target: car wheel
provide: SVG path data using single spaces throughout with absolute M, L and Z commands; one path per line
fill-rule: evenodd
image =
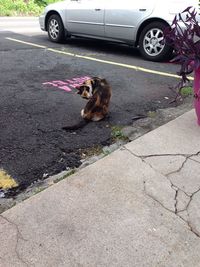
M 61 19 L 59 15 L 55 14 L 49 17 L 47 25 L 47 29 L 49 38 L 52 42 L 59 42 L 63 41 L 65 36 L 65 32 L 63 24 Z
M 139 38 L 139 48 L 141 53 L 145 59 L 153 61 L 161 61 L 169 59 L 172 56 L 173 48 L 166 44 L 164 40 L 164 30 L 167 26 L 168 25 L 162 22 L 152 22 L 143 29 Z

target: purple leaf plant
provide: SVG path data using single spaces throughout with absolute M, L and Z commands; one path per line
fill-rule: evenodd
M 191 7 L 189 7 L 180 14 L 176 15 L 172 23 L 171 27 L 167 28 L 165 32 L 165 40 L 169 45 L 173 46 L 176 54 L 175 58 L 170 62 L 175 62 L 181 65 L 178 75 L 181 76 L 181 80 L 175 88 L 178 92 L 175 101 L 181 96 L 181 89 L 189 82 L 188 75 L 197 70 L 200 70 L 200 27 L 196 17 L 197 13 L 195 9 Z M 195 98 L 200 98 L 200 93 L 199 91 L 195 94 Z

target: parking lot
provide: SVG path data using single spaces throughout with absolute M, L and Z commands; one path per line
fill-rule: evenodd
M 46 34 L 42 33 L 38 25 L 38 30 L 31 32 L 31 29 L 16 31 L 12 31 L 12 21 L 8 27 L 1 27 L 0 36 L 0 120 L 1 129 L 0 134 L 0 169 L 12 176 L 21 189 L 26 187 L 35 181 L 60 172 L 66 169 L 80 166 L 81 154 L 84 150 L 98 145 L 103 146 L 111 143 L 111 127 L 116 126 L 125 126 L 133 123 L 133 117 L 139 114 L 145 114 L 149 111 L 170 106 L 169 102 L 173 99 L 174 95 L 169 87 L 175 85 L 177 81 L 176 73 L 177 66 L 167 62 L 161 63 L 156 63 L 144 61 L 137 50 L 131 47 L 98 41 L 75 38 L 69 40 L 63 44 L 54 44 L 49 42 Z M 80 111 L 86 102 L 77 95 L 73 86 L 85 77 L 100 76 L 106 78 L 111 85 L 113 92 L 110 109 L 110 115 L 106 120 L 96 123 L 90 123 L 83 128 L 74 132 L 66 132 L 62 130 L 63 126 L 76 124 L 80 119 Z

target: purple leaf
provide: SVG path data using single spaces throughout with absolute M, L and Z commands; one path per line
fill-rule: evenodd
M 189 12 L 189 10 L 193 7 L 190 6 L 186 8 L 182 13 Z
M 196 69 L 200 68 L 200 40 L 195 41 L 196 37 L 200 37 L 200 27 L 196 18 L 197 13 L 195 9 L 191 7 L 188 7 L 181 13 L 175 16 L 175 17 L 170 28 L 167 28 L 164 33 L 166 43 L 174 47 L 176 53 L 176 57 L 170 62 L 175 62 L 180 64 L 180 70 L 177 74 L 181 76 L 181 81 L 175 88 L 179 92 L 182 87 L 188 82 L 187 76 L 193 72 Z M 179 26 L 184 24 L 184 27 Z M 181 15 L 184 13 L 184 16 Z

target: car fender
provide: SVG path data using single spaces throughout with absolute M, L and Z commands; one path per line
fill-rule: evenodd
M 143 27 L 141 29 L 141 25 L 146 25 L 146 23 L 144 22 L 162 21 L 169 25 L 170 26 L 176 14 L 180 13 L 181 12 L 189 6 L 187 5 L 193 6 L 197 9 L 199 9 L 198 4 L 198 0 L 189 0 L 189 1 L 186 5 L 185 1 L 179 0 L 170 0 L 168 1 L 162 1 L 161 3 L 158 1 L 152 13 L 148 16 L 143 18 L 140 22 L 136 27 L 135 33 L 134 36 L 134 40 L 136 40 L 136 46 L 140 34 Z
M 54 12 L 59 14 L 62 20 L 63 24 L 66 30 L 67 28 L 67 6 L 69 5 L 70 1 L 70 0 L 66 1 L 63 1 L 51 4 L 46 7 L 44 12 L 45 14 L 45 24 L 46 24 L 50 13 L 51 15 Z

